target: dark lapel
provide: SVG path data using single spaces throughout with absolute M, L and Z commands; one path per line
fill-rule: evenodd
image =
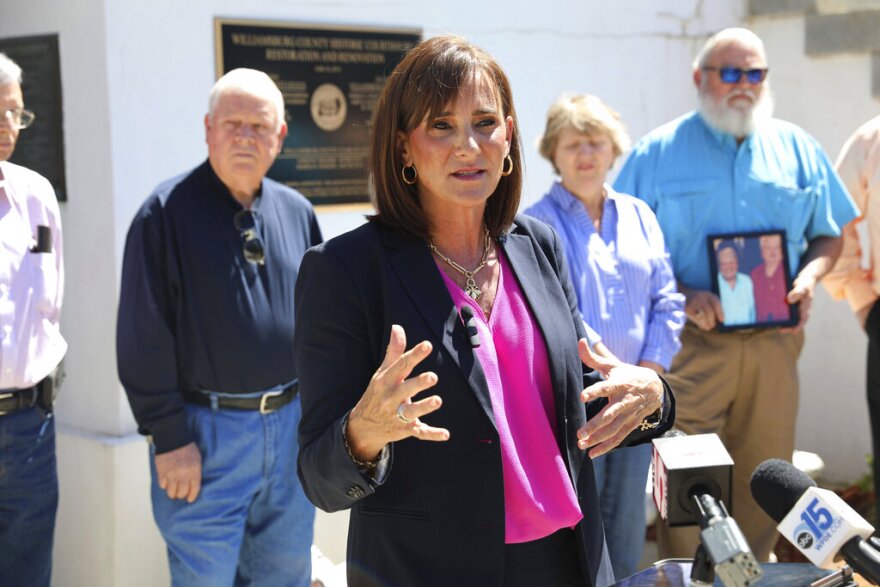
M 464 343 L 465 339 L 464 329 L 450 295 L 426 244 L 397 231 L 381 229 L 383 242 L 388 252 L 388 259 L 401 285 L 414 306 L 424 318 L 437 340 L 441 341 L 443 348 L 460 369 L 490 421 L 496 426 L 485 376 L 472 349 Z M 408 346 L 419 341 L 408 340 Z
M 561 451 L 568 456 L 570 474 L 575 485 L 580 472 L 582 455 L 575 442 L 570 442 L 572 433 L 567 426 L 567 403 L 566 392 L 568 385 L 566 358 L 570 351 L 564 345 L 577 344 L 574 340 L 560 339 L 559 332 L 568 332 L 571 318 L 565 300 L 552 296 L 549 292 L 558 290 L 558 285 L 547 281 L 556 281 L 553 269 L 545 264 L 543 268 L 538 259 L 545 257 L 533 240 L 527 235 L 519 233 L 515 224 L 502 245 L 545 341 L 550 369 L 556 414 L 556 423 L 559 434 L 559 446 Z M 560 318 L 569 321 L 568 325 L 559 323 Z

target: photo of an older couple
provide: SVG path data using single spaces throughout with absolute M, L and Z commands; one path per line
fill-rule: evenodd
M 716 277 L 713 288 L 719 297 L 724 316 L 722 329 L 754 328 L 785 325 L 795 325 L 797 321 L 797 306 L 788 304 L 786 296 L 791 287 L 791 268 L 789 264 L 784 230 L 735 234 L 711 235 L 708 239 L 710 265 Z

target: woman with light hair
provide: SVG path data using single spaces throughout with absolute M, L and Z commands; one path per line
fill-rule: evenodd
M 639 199 L 614 192 L 605 179 L 616 159 L 629 148 L 629 138 L 618 114 L 593 95 L 562 96 L 548 111 L 546 129 L 538 147 L 542 155 L 550 161 L 560 178 L 540 201 L 525 211 L 551 225 L 559 233 L 583 318 L 599 335 L 604 346 L 596 344 L 597 352 L 604 353 L 606 348 L 624 362 L 648 367 L 662 374 L 680 347 L 679 333 L 684 323 L 684 298 L 678 292 L 662 234 L 653 212 Z M 615 575 L 618 579 L 634 574 L 644 542 L 645 520 L 644 491 L 651 454 L 649 445 L 618 449 L 593 460 L 609 552 Z

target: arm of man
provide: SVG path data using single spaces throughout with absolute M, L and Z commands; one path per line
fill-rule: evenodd
M 848 140 L 842 149 L 835 164 L 838 173 L 859 211 L 859 217 L 843 227 L 842 234 L 843 243 L 841 253 L 833 269 L 822 280 L 823 285 L 834 299 L 846 299 L 863 329 L 867 316 L 877 299 L 877 295 L 872 288 L 870 272 L 862 266 L 862 250 L 856 225 L 864 220 L 870 197 L 869 181 L 877 173 L 877 145 L 880 141 L 880 134 L 875 125 L 869 124 L 867 128 L 863 127 L 856 131 Z
M 833 267 L 841 252 L 843 243 L 841 237 L 819 237 L 810 241 L 802 259 L 802 266 L 794 280 L 792 289 L 787 295 L 786 299 L 789 304 L 799 303 L 799 321 L 798 325 L 788 330 L 795 332 L 802 329 L 808 319 L 816 285 Z
M 183 400 L 179 390 L 176 345 L 173 329 L 170 276 L 173 272 L 166 262 L 161 206 L 157 197 L 151 197 L 134 219 L 128 234 L 124 255 L 117 325 L 117 363 L 119 375 L 141 433 L 151 436 L 155 451 L 155 460 L 159 484 L 172 499 L 187 499 L 190 503 L 198 497 L 201 481 L 201 456 L 194 442 L 186 420 Z

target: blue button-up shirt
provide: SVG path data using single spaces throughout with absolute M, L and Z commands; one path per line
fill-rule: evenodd
M 684 297 L 676 291 L 675 281 L 663 237 L 654 215 L 644 203 L 630 196 L 616 193 L 608 186 L 601 224 L 601 234 L 596 232 L 593 222 L 583 204 L 557 181 L 543 198 L 524 212 L 550 224 L 557 232 L 563 245 L 570 274 L 584 321 L 600 335 L 605 345 L 620 359 L 631 364 L 642 360 L 653 361 L 668 369 L 674 356 L 680 348 L 679 335 L 685 320 L 683 309 Z
M 208 390 L 229 393 L 245 393 L 267 389 L 296 379 L 293 360 L 294 288 L 302 256 L 309 247 L 322 241 L 313 208 L 303 196 L 279 183 L 265 178 L 252 207 L 265 252 L 265 265 L 259 266 L 245 260 L 242 250 L 242 238 L 232 218 L 242 209 L 207 161 L 194 171 L 161 184 L 137 212 L 128 234 L 124 256 L 117 328 L 117 357 L 119 374 L 141 432 L 152 436 L 158 452 L 173 450 L 193 440 L 186 423 L 181 390 Z
M 857 216 L 857 210 L 823 150 L 815 140 L 795 125 L 775 119 L 748 137 L 738 146 L 734 137 L 710 128 L 698 113 L 692 112 L 653 131 L 638 142 L 615 182 L 616 190 L 633 194 L 646 202 L 656 214 L 669 248 L 676 277 L 684 285 L 704 290 L 711 290 L 708 235 L 782 229 L 786 231 L 788 263 L 794 275 L 810 240 L 823 236 L 838 237 L 841 233 L 841 227 Z

